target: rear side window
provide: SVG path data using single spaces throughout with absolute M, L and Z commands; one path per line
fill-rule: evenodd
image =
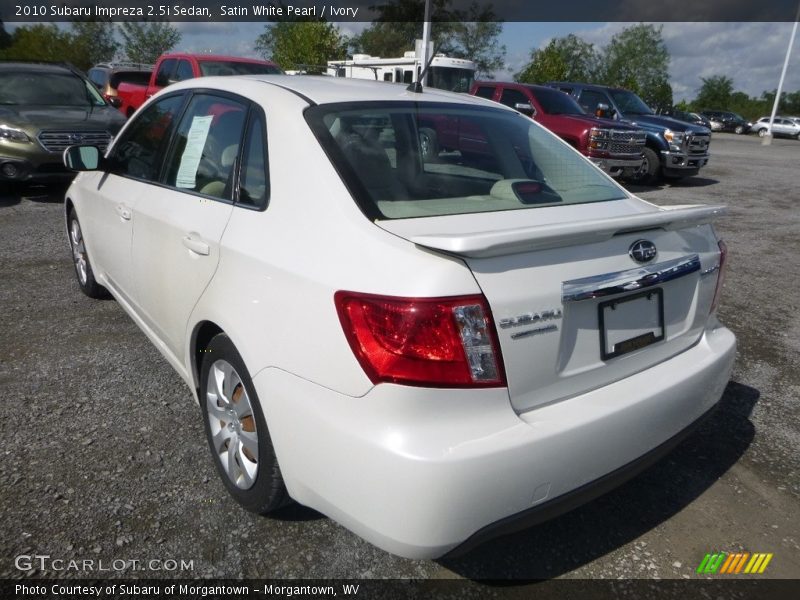
M 186 60 L 180 60 L 178 63 L 175 77 L 176 81 L 183 81 L 194 77 L 193 71 L 190 63 Z
M 161 165 L 160 158 L 163 154 L 163 146 L 168 139 L 174 122 L 184 100 L 184 95 L 178 94 L 162 99 L 145 109 L 125 131 L 114 148 L 111 158 L 114 165 L 113 171 L 118 174 L 148 181 L 157 181 Z
M 624 199 L 626 193 L 554 136 L 525 117 L 503 109 L 437 103 L 371 102 L 322 105 L 310 108 L 305 113 L 306 119 L 365 214 L 372 219 L 395 219 L 533 208 L 545 206 Z
M 241 170 L 240 179 L 239 204 L 255 208 L 264 208 L 267 203 L 269 192 L 268 162 L 263 117 L 256 114 L 249 125 L 244 157 Z
M 234 167 L 239 154 L 243 131 L 247 113 L 247 105 L 229 98 L 208 94 L 195 94 L 191 99 L 177 129 L 174 141 L 167 157 L 166 184 L 179 189 L 222 199 L 232 199 Z
M 479 86 L 476 91 L 474 95 L 488 99 L 492 99 L 494 95 L 495 88 L 488 86 Z

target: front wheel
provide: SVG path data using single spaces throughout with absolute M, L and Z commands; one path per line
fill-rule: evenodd
M 208 442 L 218 473 L 231 496 L 247 510 L 260 514 L 268 513 L 289 503 L 290 499 L 286 490 L 269 433 L 252 380 L 242 358 L 227 335 L 218 333 L 211 341 L 203 353 L 200 377 L 200 400 Z
M 74 210 L 69 213 L 68 222 L 68 234 L 73 258 L 73 262 L 79 286 L 82 292 L 89 297 L 96 299 L 108 298 L 110 295 L 106 288 L 97 283 L 93 271 L 86 247 L 80 223 Z
M 659 158 L 655 151 L 646 146 L 643 150 L 644 161 L 640 169 L 632 178 L 635 183 L 644 184 L 654 183 L 660 170 L 660 163 Z
M 439 155 L 438 140 L 435 131 L 429 128 L 421 128 L 419 131 L 419 138 L 420 150 L 423 160 L 427 162 L 435 159 Z
M 736 126 L 734 131 L 735 133 L 740 135 L 744 133 L 744 127 L 740 125 Z
M 758 136 L 763 138 L 764 137 L 767 135 L 767 130 L 764 128 L 758 130 Z

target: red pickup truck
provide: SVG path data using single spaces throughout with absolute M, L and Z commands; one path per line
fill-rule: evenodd
M 629 177 L 640 169 L 643 161 L 642 153 L 645 145 L 646 133 L 632 126 L 596 117 L 586 113 L 572 97 L 558 90 L 544 86 L 506 82 L 476 81 L 470 90 L 470 94 L 493 100 L 515 109 L 529 116 L 570 144 L 613 177 L 625 176 Z
M 164 87 L 177 82 L 196 77 L 211 76 L 265 74 L 281 74 L 281 69 L 275 64 L 269 61 L 238 57 L 214 55 L 173 53 L 163 55 L 157 60 L 148 85 L 123 82 L 118 87 L 117 94 L 121 102 L 118 108 L 126 117 L 130 117 L 146 100 Z

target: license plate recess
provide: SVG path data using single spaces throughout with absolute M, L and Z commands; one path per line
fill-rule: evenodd
M 598 305 L 601 360 L 606 360 L 620 356 L 663 340 L 665 336 L 664 329 L 664 314 L 663 291 L 660 287 L 612 300 L 604 301 Z

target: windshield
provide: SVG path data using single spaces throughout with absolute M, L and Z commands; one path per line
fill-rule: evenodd
M 470 69 L 465 69 L 436 66 L 431 66 L 429 76 L 429 85 L 434 88 L 463 93 L 468 93 L 474 80 L 474 71 Z
M 365 214 L 372 219 L 396 219 L 534 208 L 620 199 L 627 195 L 596 168 L 553 135 L 523 116 L 506 110 L 441 103 L 371 102 L 322 105 L 306 109 L 305 118 Z
M 0 105 L 51 106 L 104 106 L 105 102 L 93 84 L 71 73 L 3 72 L 0 76 Z
M 586 114 L 584 111 L 573 97 L 565 93 L 555 89 L 545 88 L 531 88 L 531 91 L 542 107 L 545 113 L 553 115 L 582 115 Z
M 652 110 L 634 93 L 626 90 L 611 90 L 610 93 L 620 112 L 624 115 L 645 115 L 654 114 Z
M 266 74 L 280 74 L 283 72 L 275 65 L 260 63 L 240 62 L 232 61 L 199 61 L 200 70 L 203 76 L 253 75 Z

